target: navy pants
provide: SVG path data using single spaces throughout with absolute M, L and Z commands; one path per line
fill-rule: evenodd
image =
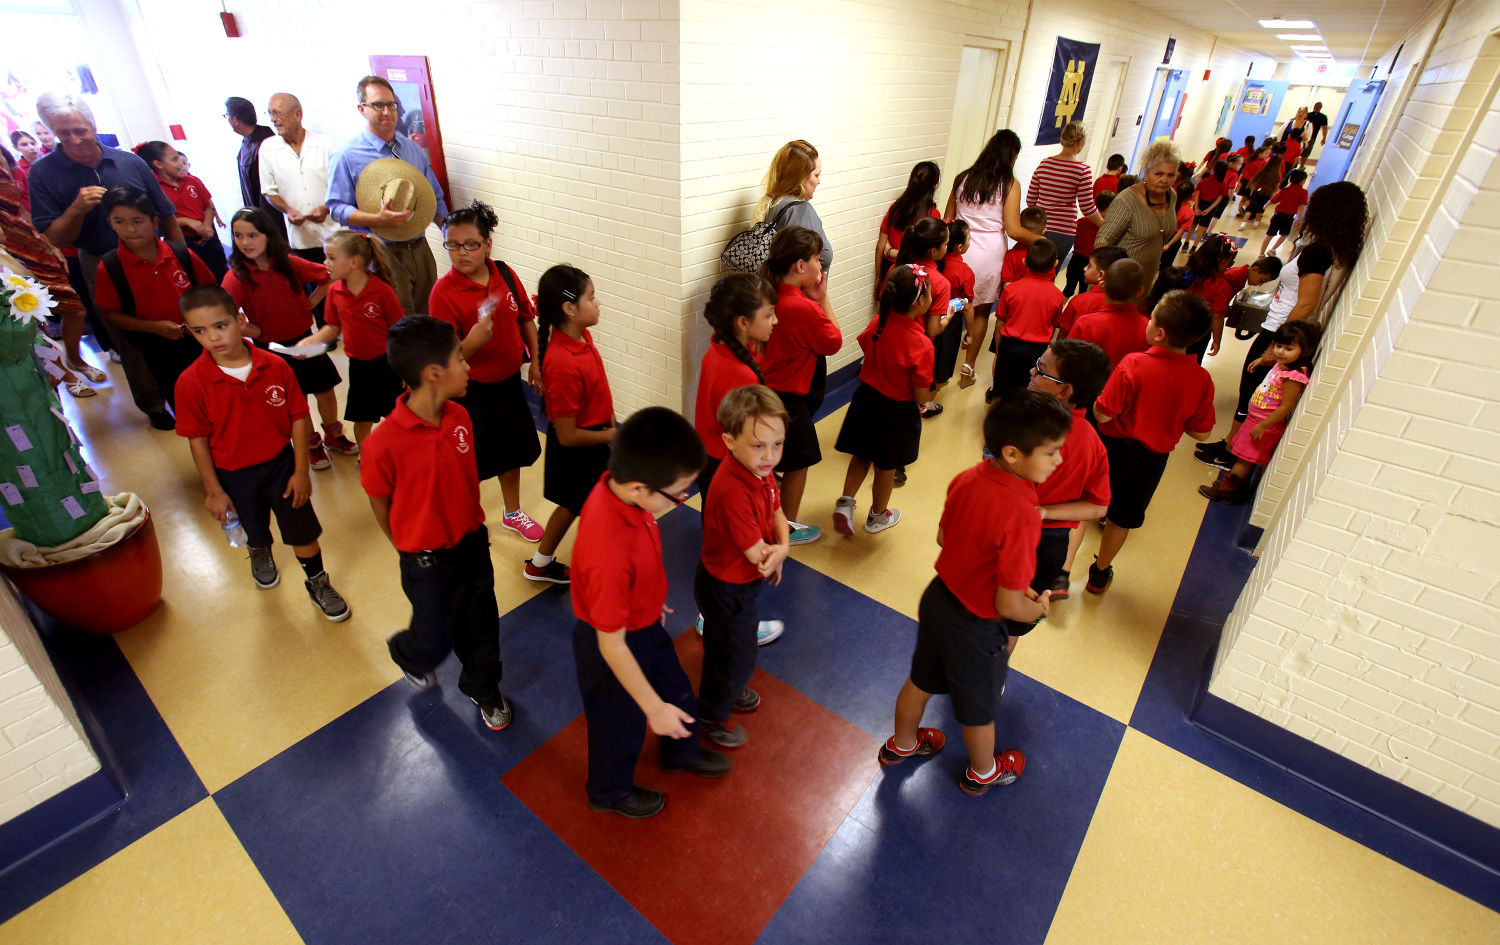
M 764 582 L 760 579 L 745 583 L 731 583 L 712 577 L 700 560 L 694 582 L 695 599 L 703 618 L 703 663 L 699 689 L 700 708 L 699 718 L 722 723 L 730 718 L 732 702 L 744 691 L 756 667 L 758 647 L 757 633 L 759 621 L 757 599 Z
M 388 648 L 393 661 L 406 672 L 419 676 L 434 671 L 451 649 L 462 664 L 458 689 L 484 707 L 500 703 L 501 664 L 497 606 L 487 528 L 481 526 L 450 548 L 418 553 L 400 552 L 401 585 L 413 608 L 410 626 L 389 639 Z

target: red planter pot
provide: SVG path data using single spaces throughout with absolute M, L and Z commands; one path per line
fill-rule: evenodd
M 116 544 L 90 557 L 40 568 L 20 568 L 0 564 L 0 570 L 39 608 L 63 623 L 92 633 L 109 634 L 120 632 L 139 623 L 152 613 L 161 599 L 163 576 L 161 557 L 153 520 L 149 511 L 140 525 Z

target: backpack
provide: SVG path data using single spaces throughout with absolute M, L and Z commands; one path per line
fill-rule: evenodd
M 136 316 L 135 301 L 121 262 L 118 257 L 118 249 L 112 249 L 102 257 L 101 261 L 115 288 L 124 314 L 131 316 Z M 185 245 L 169 241 L 167 244 L 180 264 L 191 286 L 198 285 L 190 252 Z
M 808 201 L 787 199 L 771 219 L 757 223 L 731 238 L 720 256 L 722 265 L 731 272 L 757 273 L 768 257 L 772 241 L 781 219 L 792 206 Z

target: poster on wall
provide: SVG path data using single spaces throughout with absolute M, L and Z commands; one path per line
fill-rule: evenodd
M 1070 122 L 1083 120 L 1100 46 L 1058 37 L 1054 54 L 1054 61 L 1035 143 L 1039 145 L 1059 144 L 1062 127 Z
M 1216 135 L 1223 136 L 1228 130 L 1233 112 L 1233 106 L 1234 100 L 1233 96 L 1226 96 L 1223 103 L 1218 123 L 1216 127 Z
M 391 83 L 398 105 L 397 132 L 408 137 L 422 148 L 442 189 L 445 202 L 449 207 L 453 207 L 447 176 L 440 131 L 426 56 L 369 56 L 371 74 L 384 77 Z
M 1263 88 L 1247 88 L 1244 93 L 1244 97 L 1241 107 L 1241 112 L 1245 114 L 1262 115 L 1266 113 L 1272 97 L 1271 92 Z

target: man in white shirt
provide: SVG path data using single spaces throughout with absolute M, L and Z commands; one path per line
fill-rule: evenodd
M 262 194 L 286 216 L 290 229 L 289 238 L 293 253 L 314 262 L 324 262 L 323 240 L 338 229 L 324 201 L 328 186 L 328 169 L 335 145 L 331 138 L 308 131 L 302 124 L 303 113 L 299 100 L 289 93 L 278 93 L 270 98 L 268 110 L 278 136 L 266 140 L 261 146 L 259 170 Z

